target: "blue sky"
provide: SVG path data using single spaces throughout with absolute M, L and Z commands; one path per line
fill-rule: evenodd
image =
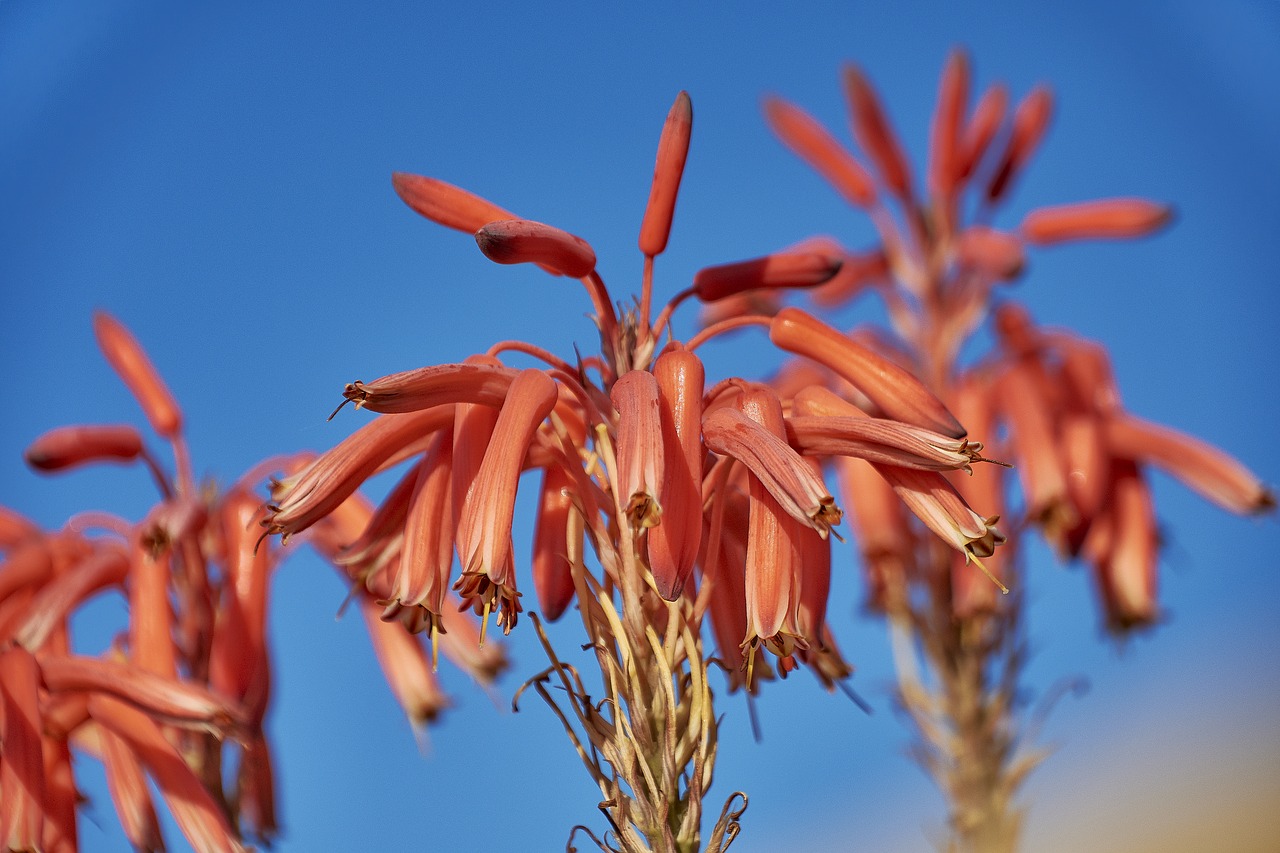
M 695 131 L 669 249 L 657 264 L 657 293 L 672 295 L 702 266 L 758 255 L 819 232 L 856 246 L 871 240 L 870 225 L 771 138 L 758 112 L 763 93 L 783 94 L 847 135 L 839 65 L 855 60 L 877 85 L 917 163 L 921 163 L 939 68 L 952 45 L 968 46 L 979 85 L 1005 79 L 1017 96 L 1044 80 L 1058 93 L 1058 111 L 1046 142 L 999 222 L 1010 226 L 1035 205 L 1134 194 L 1175 203 L 1177 223 L 1156 239 L 1034 252 L 1018 293 L 1038 319 L 1108 343 L 1129 409 L 1221 444 L 1278 484 L 1276 361 L 1280 147 L 1280 13 L 1269 3 L 1088 3 L 1030 11 L 1030 3 L 818 4 L 627 8 L 606 4 L 335 4 L 55 4 L 10 0 L 0 5 L 0 361 L 11 390 L 0 430 L 0 500 L 53 527 L 85 507 L 139 517 L 154 499 L 140 471 L 113 469 L 47 480 L 25 470 L 19 453 L 36 434 L 67 422 L 142 422 L 92 342 L 90 312 L 104 307 L 134 329 L 185 408 L 197 472 L 228 481 L 267 454 L 331 446 L 368 416 L 350 410 L 326 424 L 344 382 L 461 358 L 503 338 L 523 337 L 563 354 L 593 341 L 581 289 L 533 270 L 489 264 L 467 236 L 430 225 L 405 209 L 389 187 L 393 169 L 434 175 L 589 240 L 616 295 L 639 283 L 641 260 L 635 244 L 663 116 L 680 88 L 694 99 Z M 1057 752 L 1028 785 L 1027 849 L 1135 849 L 1167 832 L 1193 850 L 1199 837 L 1252 850 L 1246 832 L 1280 832 L 1264 813 L 1280 794 L 1280 591 L 1277 522 L 1234 519 L 1159 476 L 1154 483 L 1167 541 L 1161 593 L 1171 618 L 1159 631 L 1118 650 L 1101 635 L 1086 576 L 1034 552 L 1028 576 L 1030 688 L 1041 693 L 1060 678 L 1087 675 L 1092 691 L 1059 706 L 1044 733 Z M 283 566 L 272 594 L 278 701 L 271 720 L 283 782 L 284 851 L 419 846 L 445 850 L 560 849 L 573 823 L 600 827 L 595 792 L 546 709 L 504 710 L 519 677 L 507 678 L 496 701 L 447 671 L 456 703 L 422 755 L 379 676 L 358 620 L 333 618 L 345 590 L 330 571 L 305 552 Z M 853 618 L 860 592 L 847 553 L 834 585 L 832 614 L 873 716 L 797 677 L 759 702 L 765 742 L 751 743 L 741 700 L 728 700 L 713 802 L 743 788 L 753 797 L 736 850 L 924 850 L 945 817 L 940 796 L 903 754 L 908 739 L 888 704 L 889 660 L 881 625 Z M 707 350 L 711 376 L 762 374 L 774 363 L 762 341 L 746 335 Z M 125 847 L 92 762 L 82 761 L 97 816 L 82 827 L 86 851 Z M 518 675 L 542 667 L 531 634 L 518 630 L 511 645 Z M 118 601 L 92 607 L 86 626 L 119 625 Z

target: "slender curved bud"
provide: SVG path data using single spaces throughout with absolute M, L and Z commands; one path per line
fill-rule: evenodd
M 1220 507 L 1239 514 L 1258 514 L 1272 510 L 1276 505 L 1275 495 L 1247 468 L 1237 460 L 1212 445 L 1168 427 L 1155 424 L 1125 413 L 1118 413 L 1105 420 L 1105 441 L 1113 456 L 1159 467 Z
M 659 408 L 659 389 L 653 374 L 643 370 L 631 370 L 615 382 L 610 392 L 611 401 L 619 413 L 617 432 L 617 459 L 619 481 L 616 485 L 618 499 L 627 501 L 623 507 L 634 535 L 661 523 L 663 511 L 660 495 L 665 464 L 663 436 Z
M 851 109 L 855 139 L 877 167 L 887 186 L 902 200 L 907 201 L 912 197 L 911 171 L 905 154 L 885 115 L 881 102 L 870 83 L 856 66 L 850 64 L 845 67 L 842 76 L 846 93 Z
M 141 436 L 133 426 L 124 425 L 61 426 L 45 433 L 36 439 L 23 453 L 28 464 L 37 470 L 53 472 L 102 461 L 132 462 L 141 454 L 143 447 Z
M 537 513 L 531 567 L 535 591 L 544 617 L 549 621 L 555 621 L 565 612 L 575 593 L 572 567 L 583 559 L 584 529 L 581 514 L 573 507 L 573 500 L 569 490 L 573 488 L 573 480 L 565 470 L 558 466 L 549 466 L 544 472 Z
M 1016 278 L 1023 270 L 1025 259 L 1022 243 L 1016 236 L 1000 230 L 983 226 L 973 226 L 960 233 L 955 246 L 956 259 L 960 266 L 983 273 L 991 279 L 999 281 L 1007 281 Z
M 1034 88 L 1019 104 L 1015 111 L 1011 133 L 1003 156 L 993 173 L 986 192 L 988 200 L 997 201 L 1003 196 L 1013 179 L 1033 155 L 1047 128 L 1052 115 L 1053 97 L 1048 87 L 1042 85 Z
M 580 238 L 552 226 L 530 220 L 508 219 L 488 223 L 476 231 L 475 238 L 482 253 L 492 261 L 503 264 L 536 263 L 568 277 L 581 278 L 589 275 L 596 267 L 596 256 L 590 245 Z
M 968 180 L 984 158 L 991 143 L 1003 122 L 1008 105 L 1008 92 L 1004 84 L 996 84 L 985 90 L 965 128 L 960 158 L 957 164 L 957 182 L 962 183 Z
M 782 142 L 816 171 L 853 205 L 864 209 L 875 205 L 877 195 L 874 183 L 864 167 L 820 124 L 810 115 L 798 107 L 782 99 L 770 97 L 764 101 L 764 110 L 767 122 Z
M 514 214 L 484 199 L 458 187 L 433 178 L 402 172 L 393 172 L 392 181 L 395 191 L 408 206 L 424 217 L 438 224 L 468 233 L 473 234 L 489 222 L 516 219 Z
M 656 256 L 665 250 L 668 241 L 677 195 L 690 143 L 693 116 L 691 100 L 687 92 L 680 91 L 666 118 L 659 143 L 650 195 L 642 222 L 639 238 L 639 248 L 646 256 Z
M 690 576 L 700 548 L 703 523 L 702 476 L 705 453 L 701 429 L 705 375 L 701 360 L 694 354 L 682 349 L 671 349 L 659 356 L 653 369 L 658 388 L 664 458 L 662 492 L 665 508 L 663 523 L 649 531 L 648 538 L 649 562 L 659 594 L 667 600 L 675 601 L 682 592 Z
M 94 331 L 101 349 L 110 364 L 137 400 L 153 429 L 163 437 L 171 439 L 178 436 L 182 429 L 182 414 L 170 392 L 134 336 L 118 321 L 106 312 L 96 311 L 93 318 Z
M 3 737 L 3 759 L 0 763 L 0 842 L 4 850 L 25 851 L 42 850 L 46 785 L 41 733 L 43 729 L 39 705 L 40 668 L 34 656 L 21 646 L 11 646 L 0 653 L 0 731 Z
M 134 754 L 141 759 L 163 796 L 180 828 L 194 849 L 214 853 L 242 853 L 245 848 L 236 840 L 223 812 L 156 723 L 145 714 L 119 700 L 103 695 L 95 695 L 89 702 L 90 715 L 98 722 L 126 741 Z
M 1113 198 L 1039 208 L 1031 211 L 1024 217 L 1019 230 L 1026 240 L 1037 245 L 1048 245 L 1075 240 L 1100 239 L 1130 239 L 1146 236 L 1162 228 L 1171 221 L 1173 213 L 1171 207 L 1140 198 Z
M 477 600 L 474 605 L 487 614 L 497 597 L 498 623 L 507 633 L 513 627 L 520 611 L 511 554 L 511 523 L 518 480 L 528 448 L 539 425 L 550 413 L 558 398 L 556 383 L 542 371 L 527 368 L 517 375 L 500 412 L 482 462 L 469 489 L 457 526 L 457 544 L 463 572 L 455 587 L 466 601 Z
M 962 136 L 970 82 L 970 72 L 967 54 L 961 49 L 955 48 L 950 53 L 940 79 L 939 93 L 930 132 L 930 148 L 928 164 L 928 190 L 939 199 L 949 199 L 953 195 L 959 179 L 959 165 L 963 157 Z
M 825 536 L 840 521 L 841 513 L 822 481 L 799 454 L 781 437 L 740 412 L 729 408 L 719 408 L 703 417 L 703 431 L 707 446 L 716 453 L 732 457 L 742 462 L 771 494 L 786 513 Z
M 966 431 L 938 398 L 911 374 L 877 353 L 852 341 L 844 335 L 800 309 L 787 306 L 775 316 L 770 326 L 770 340 L 785 351 L 804 356 L 828 367 L 858 388 L 890 418 L 924 427 L 954 438 L 964 438 Z
M 750 260 L 703 268 L 695 274 L 693 285 L 698 298 L 704 302 L 712 302 L 749 290 L 765 288 L 808 288 L 826 283 L 841 269 L 842 257 L 829 253 L 789 251 L 773 254 Z
M 380 413 L 407 413 L 452 403 L 475 403 L 499 408 L 517 371 L 500 364 L 463 363 L 435 365 L 388 375 L 368 383 L 357 381 L 346 385 L 343 394 L 345 401 L 354 402 L 356 407 Z

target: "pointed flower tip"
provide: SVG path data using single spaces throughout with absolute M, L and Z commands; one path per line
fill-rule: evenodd
M 480 250 L 491 260 L 500 264 L 536 263 L 550 268 L 563 275 L 575 278 L 582 278 L 591 274 L 596 267 L 596 256 L 592 248 L 584 240 L 555 227 L 530 220 L 506 219 L 487 223 L 475 232 L 475 238 Z
M 1029 242 L 1039 245 L 1048 245 L 1075 240 L 1096 239 L 1132 239 L 1149 235 L 1169 225 L 1175 216 L 1172 206 L 1138 198 L 1112 198 L 1036 209 L 1027 214 L 1019 229 Z
M 95 310 L 93 317 L 93 327 L 100 348 L 107 360 L 138 402 L 153 429 L 164 438 L 174 439 L 182 432 L 182 413 L 172 395 L 134 335 L 113 316 L 103 310 Z

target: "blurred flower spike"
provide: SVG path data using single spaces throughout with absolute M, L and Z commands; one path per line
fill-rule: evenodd
M 857 150 L 849 148 L 800 107 L 775 96 L 764 100 L 764 116 L 778 138 L 874 224 L 879 240 L 873 245 L 848 250 L 828 235 L 810 238 L 785 250 L 844 258 L 843 272 L 808 292 L 812 306 L 827 311 L 874 292 L 887 307 L 888 329 L 866 326 L 838 334 L 775 291 L 749 305 L 753 314 L 770 316 L 770 338 L 780 348 L 808 360 L 784 366 L 774 384 L 792 389 L 815 361 L 826 370 L 794 395 L 788 433 L 800 452 L 819 456 L 860 443 L 880 443 L 881 453 L 837 461 L 837 494 L 848 496 L 853 533 L 865 564 L 868 609 L 887 615 L 899 677 L 900 698 L 921 739 L 917 754 L 951 801 L 951 850 L 1014 849 L 1020 817 L 1013 794 L 1043 753 L 1020 741 L 1015 711 L 1023 646 L 1021 596 L 999 597 L 995 589 L 1019 589 L 1021 538 L 1036 529 L 1063 558 L 1090 564 L 1104 626 L 1121 637 L 1160 619 L 1157 595 L 1159 537 L 1147 472 L 1159 467 L 1227 510 L 1246 515 L 1273 510 L 1276 498 L 1247 468 L 1220 450 L 1124 410 L 1105 348 L 1068 331 L 1040 328 L 1006 290 L 1027 273 L 1029 251 L 1078 241 L 1134 239 L 1158 233 L 1173 219 L 1170 206 L 1142 198 L 1118 197 L 1036 207 L 1011 226 L 999 225 L 1000 212 L 1047 135 L 1055 103 L 1049 87 L 1037 85 L 1009 112 L 1009 91 L 996 82 L 971 107 L 969 58 L 957 49 L 943 68 L 923 181 L 913 180 L 909 158 L 870 80 L 852 65 L 842 75 Z M 974 337 L 985 325 L 995 345 L 975 358 L 960 359 L 979 348 Z M 895 418 L 918 432 L 898 427 L 870 432 L 871 416 Z M 703 318 L 709 329 L 736 325 L 721 312 Z M 1010 463 L 973 467 L 962 463 L 966 455 Z M 887 497 L 891 490 L 915 514 L 915 522 Z M 996 583 L 974 582 L 973 562 Z M 966 427 L 987 445 L 968 441 Z

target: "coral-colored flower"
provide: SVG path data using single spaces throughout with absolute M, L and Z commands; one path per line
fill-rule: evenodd
M 690 143 L 693 117 L 691 100 L 687 92 L 681 91 L 672 106 L 665 121 L 658 148 L 650 194 L 642 222 L 638 243 L 641 252 L 647 256 L 656 256 L 665 250 L 669 237 L 677 195 Z
M 529 220 L 508 219 L 488 223 L 476 232 L 475 239 L 483 254 L 492 261 L 503 264 L 536 263 L 569 277 L 580 278 L 587 276 L 595 269 L 596 257 L 591 247 L 582 239 L 552 226 Z

